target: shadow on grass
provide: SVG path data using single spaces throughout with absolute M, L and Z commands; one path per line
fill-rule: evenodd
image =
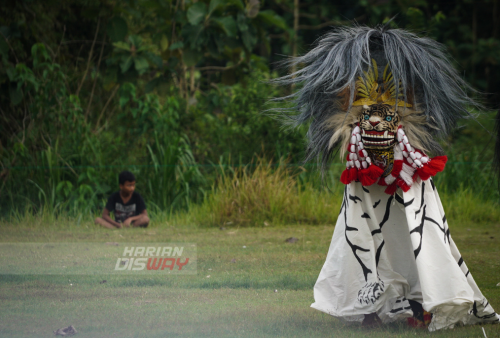
M 47 284 L 53 286 L 59 286 L 68 285 L 70 280 L 81 285 L 95 286 L 101 283 L 103 287 L 153 287 L 157 286 L 166 287 L 196 288 L 203 289 L 219 289 L 223 288 L 242 289 L 300 290 L 312 290 L 317 276 L 297 276 L 290 274 L 269 277 L 264 280 L 259 277 L 251 278 L 245 276 L 218 278 L 211 279 L 204 276 L 157 276 L 151 277 L 96 275 L 91 276 L 85 275 L 0 275 L 0 284 L 27 285 L 39 286 L 41 284 Z M 107 281 L 102 283 L 103 280 Z

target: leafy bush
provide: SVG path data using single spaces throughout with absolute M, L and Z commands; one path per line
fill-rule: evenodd
M 4 169 L 4 179 L 0 187 L 1 211 L 3 215 L 21 212 L 28 209 L 35 213 L 41 210 L 51 210 L 54 214 L 69 213 L 73 215 L 93 214 L 102 209 L 104 200 L 117 186 L 117 174 L 122 170 L 128 169 L 136 173 L 138 178 L 137 190 L 145 193 L 146 201 L 163 210 L 189 207 L 189 203 L 201 199 L 205 179 L 196 166 L 189 141 L 179 128 L 179 110 L 183 109 L 182 102 L 172 96 L 161 101 L 156 93 L 143 94 L 133 83 L 124 83 L 118 90 L 118 112 L 101 127 L 98 121 L 95 126 L 86 122 L 86 116 L 77 96 L 71 95 L 67 86 L 68 77 L 62 72 L 59 65 L 51 61 L 43 45 L 39 44 L 32 47 L 33 69 L 19 66 L 13 76 L 26 95 L 24 102 L 27 110 L 33 112 L 31 126 L 28 131 L 19 129 L 23 136 L 16 136 L 9 152 L 2 148 L 2 162 L 15 164 Z
M 281 123 L 272 117 L 263 113 L 266 109 L 271 108 L 273 104 L 265 104 L 269 99 L 281 95 L 277 88 L 268 84 L 269 75 L 263 72 L 255 71 L 243 81 L 232 86 L 218 85 L 203 95 L 199 95 L 197 105 L 191 108 L 190 112 L 194 116 L 189 120 L 190 136 L 196 146 L 195 153 L 199 161 L 217 163 L 222 158 L 226 161 L 231 157 L 241 164 L 250 163 L 255 155 L 279 158 L 284 157 L 295 163 L 299 163 L 303 158 L 305 142 L 305 132 L 304 127 L 297 131 L 283 129 Z

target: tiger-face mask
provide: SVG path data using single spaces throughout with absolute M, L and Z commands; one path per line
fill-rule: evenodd
M 359 124 L 361 131 L 361 135 L 365 148 L 370 149 L 386 149 L 392 147 L 396 142 L 396 135 L 400 120 L 398 115 L 393 106 L 386 104 L 374 104 L 369 106 L 364 106 L 364 109 L 360 117 Z

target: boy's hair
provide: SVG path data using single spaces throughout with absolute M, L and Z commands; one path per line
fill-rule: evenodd
M 134 174 L 128 171 L 122 171 L 119 175 L 119 184 L 121 185 L 125 184 L 126 181 L 133 182 L 136 180 Z

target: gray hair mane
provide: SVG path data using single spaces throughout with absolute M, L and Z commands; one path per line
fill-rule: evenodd
M 374 27 L 356 26 L 339 28 L 325 35 L 318 40 L 314 48 L 304 55 L 286 60 L 281 66 L 289 67 L 295 65 L 298 70 L 291 74 L 270 81 L 283 86 L 297 85 L 297 91 L 287 96 L 271 100 L 291 102 L 292 108 L 277 108 L 272 111 L 278 112 L 286 124 L 293 127 L 310 122 L 305 162 L 316 158 L 321 159 L 323 171 L 328 168 L 328 163 L 335 147 L 341 144 L 340 140 L 333 145 L 329 144 L 334 132 L 328 121 L 334 115 L 343 113 L 346 123 L 352 123 L 348 117 L 355 97 L 355 81 L 370 67 L 372 58 L 376 58 L 379 66 L 389 63 L 396 87 L 396 93 L 402 87 L 405 104 L 411 102 L 416 105 L 425 124 L 421 126 L 423 133 L 430 136 L 421 141 L 425 149 L 436 154 L 441 154 L 442 150 L 436 139 L 446 137 L 455 126 L 459 119 L 473 117 L 470 110 L 475 108 L 482 109 L 481 105 L 468 95 L 476 93 L 460 76 L 451 64 L 443 45 L 429 38 L 423 37 L 401 29 L 389 29 L 385 26 Z

